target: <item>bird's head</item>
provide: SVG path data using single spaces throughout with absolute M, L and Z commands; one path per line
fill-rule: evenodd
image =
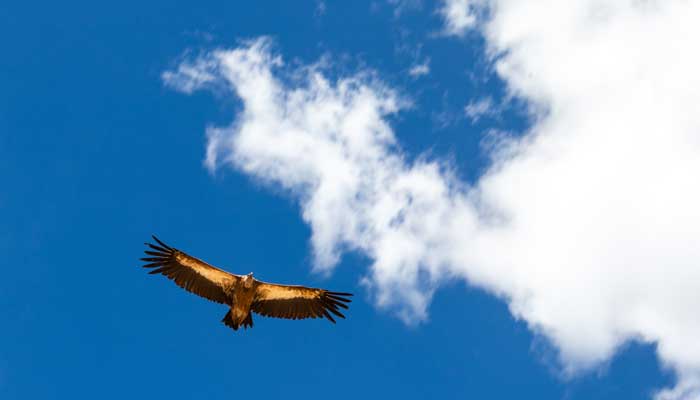
M 250 272 L 250 273 L 244 276 L 243 279 L 243 283 L 246 288 L 251 288 L 253 284 L 254 280 L 253 276 L 253 272 Z

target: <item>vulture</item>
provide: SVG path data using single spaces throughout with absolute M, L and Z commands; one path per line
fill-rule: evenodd
M 245 329 L 253 327 L 252 312 L 263 316 L 290 319 L 325 318 L 335 324 L 335 317 L 345 318 L 340 309 L 348 309 L 349 297 L 353 294 L 308 287 L 268 283 L 255 279 L 252 272 L 246 275 L 236 275 L 220 269 L 165 244 L 156 237 L 152 236 L 157 244 L 145 243 L 148 248 L 145 252 L 148 256 L 140 259 L 147 263 L 143 267 L 152 269 L 148 274 L 161 274 L 173 281 L 181 288 L 212 301 L 227 305 L 230 309 L 220 322 L 237 331 L 242 325 Z

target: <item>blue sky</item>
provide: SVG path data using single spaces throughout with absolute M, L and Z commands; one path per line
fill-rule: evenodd
M 291 394 L 348 398 L 388 396 L 409 399 L 440 398 L 641 399 L 675 383 L 674 370 L 661 367 L 654 338 L 616 344 L 616 354 L 564 378 L 558 352 L 569 342 L 527 325 L 534 317 L 512 311 L 492 284 L 470 284 L 476 275 L 441 282 L 431 299 L 427 319 L 408 325 L 390 308 L 377 307 L 375 292 L 360 283 L 373 262 L 371 254 L 347 250 L 329 275 L 313 273 L 312 225 L 303 219 L 298 198 L 252 174 L 225 165 L 213 172 L 205 168 L 206 127 L 228 126 L 242 111 L 242 102 L 226 90 L 198 91 L 186 96 L 163 83 L 162 73 L 212 50 L 238 48 L 246 40 L 268 35 L 290 70 L 328 56 L 333 67 L 323 73 L 331 80 L 369 70 L 412 104 L 402 111 L 386 116 L 408 165 L 421 158 L 449 163 L 459 181 L 473 185 L 492 164 L 484 144 L 495 130 L 520 138 L 538 121 L 526 98 L 495 71 L 479 30 L 459 36 L 443 34 L 444 20 L 432 2 L 326 2 L 321 10 L 318 1 L 187 4 L 180 2 L 125 2 L 110 5 L 82 2 L 6 5 L 0 13 L 0 31 L 5 49 L 0 71 L 0 206 L 4 278 L 0 284 L 0 311 L 5 318 L 0 334 L 0 398 L 9 399 L 161 397 L 221 399 L 254 395 L 272 399 Z M 187 293 L 162 278 L 149 276 L 138 266 L 144 243 L 153 232 L 169 244 L 235 273 L 254 271 L 259 279 L 324 287 L 356 294 L 347 318 L 334 326 L 319 320 L 296 322 L 257 318 L 254 330 L 234 333 L 219 322 L 226 309 Z M 474 122 L 463 110 L 468 103 L 486 98 L 502 106 Z M 413 77 L 408 70 L 429 59 L 429 74 Z

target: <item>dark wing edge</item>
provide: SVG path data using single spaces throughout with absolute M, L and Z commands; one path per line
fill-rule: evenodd
M 212 301 L 228 305 L 230 301 L 223 288 L 223 284 L 235 280 L 237 276 L 214 267 L 200 260 L 167 245 L 153 235 L 152 237 L 158 244 L 144 243 L 149 248 L 144 252 L 149 256 L 140 259 L 147 263 L 142 267 L 152 269 L 148 274 L 161 274 L 173 281 L 183 289 Z
M 326 318 L 332 323 L 336 322 L 333 316 L 345 319 L 341 309 L 347 309 L 350 302 L 351 293 L 329 291 L 324 289 L 310 288 L 301 286 L 283 285 L 260 282 L 256 290 L 256 295 L 250 309 L 263 316 L 289 319 Z

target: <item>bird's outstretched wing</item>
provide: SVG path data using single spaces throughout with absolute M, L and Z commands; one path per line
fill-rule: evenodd
M 153 239 L 159 244 L 144 243 L 151 249 L 144 251 L 149 256 L 140 259 L 148 263 L 142 267 L 149 268 L 154 268 L 148 274 L 161 274 L 172 280 L 179 286 L 190 292 L 219 303 L 228 304 L 230 301 L 223 288 L 241 278 L 240 277 L 217 268 L 174 248 L 168 246 L 153 235 Z
M 338 308 L 347 309 L 351 293 L 332 292 L 327 290 L 300 286 L 282 285 L 257 281 L 256 292 L 251 306 L 251 310 L 264 316 L 291 319 L 320 318 L 324 317 L 335 323 L 332 314 L 341 318 L 345 318 Z

